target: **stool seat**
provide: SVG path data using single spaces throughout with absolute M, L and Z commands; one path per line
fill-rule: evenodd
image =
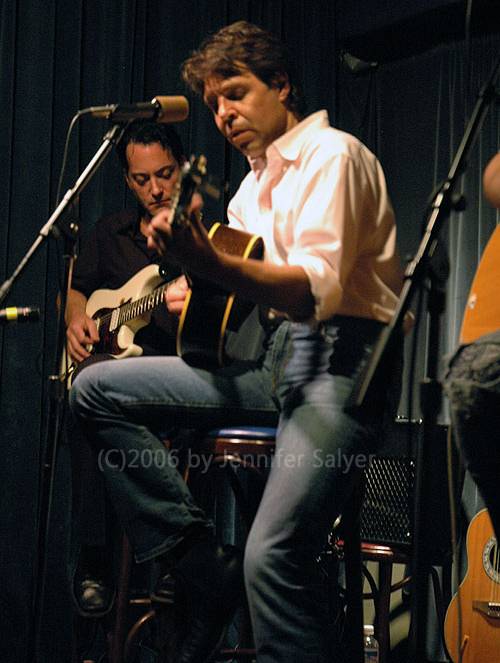
M 268 459 L 274 454 L 276 429 L 267 427 L 239 427 L 237 428 L 223 428 L 211 430 L 199 443 L 197 448 L 200 452 L 212 455 L 215 464 L 222 462 L 229 457 L 234 460 L 238 460 L 242 466 L 253 466 L 257 470 L 260 466 L 259 458 Z M 264 462 L 264 467 L 268 467 L 268 462 Z
M 267 427 L 249 426 L 247 427 L 227 427 L 211 430 L 208 434 L 209 437 L 217 437 L 232 438 L 266 440 L 275 439 L 276 433 L 276 428 L 272 427 Z

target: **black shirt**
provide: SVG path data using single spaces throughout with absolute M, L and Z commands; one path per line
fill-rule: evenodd
M 80 250 L 73 273 L 72 288 L 82 293 L 88 298 L 96 290 L 104 288 L 116 289 L 122 286 L 139 271 L 152 263 L 159 264 L 161 259 L 157 253 L 147 247 L 147 240 L 140 231 L 140 222 L 141 216 L 138 210 L 126 210 L 103 218 L 98 221 L 90 235 L 82 239 Z M 134 342 L 144 348 L 144 354 L 175 354 L 176 317 L 169 315 L 163 304 L 153 311 L 150 324 L 137 332 Z M 181 271 L 176 265 L 168 268 L 166 282 L 180 275 Z

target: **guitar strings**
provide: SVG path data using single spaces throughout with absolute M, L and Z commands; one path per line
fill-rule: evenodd
M 163 284 L 155 289 L 147 295 L 135 301 L 129 302 L 123 306 L 118 320 L 117 327 L 131 319 L 158 305 L 161 300 L 161 297 L 167 285 L 168 284 Z M 125 314 L 126 312 L 130 314 L 127 317 Z
M 500 554 L 497 540 L 493 531 L 491 539 L 492 544 L 488 554 L 488 560 L 483 560 L 492 565 L 490 576 L 490 603 L 492 604 L 500 602 L 500 587 L 499 583 L 500 561 Z
M 493 558 L 493 562 L 494 572 L 493 574 L 495 579 L 494 584 L 494 601 L 499 602 L 500 596 L 499 577 L 500 557 L 498 545 L 498 542 L 495 537 L 493 537 L 494 544 L 493 545 L 494 551 Z
M 152 292 L 136 300 L 128 302 L 117 307 L 120 311 L 120 313 L 116 327 L 141 314 L 157 305 L 160 300 L 160 296 L 166 288 L 168 284 L 164 284 L 154 289 Z M 100 324 L 110 322 L 116 309 L 113 310 L 104 314 L 98 318 Z M 148 301 L 146 309 L 137 311 L 137 309 Z

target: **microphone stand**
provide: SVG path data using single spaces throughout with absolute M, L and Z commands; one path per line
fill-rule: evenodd
M 436 280 L 430 273 L 430 263 L 437 246 L 439 231 L 453 209 L 463 209 L 463 199 L 454 196 L 454 189 L 457 181 L 465 169 L 466 162 L 489 106 L 497 96 L 495 85 L 500 73 L 500 61 L 499 57 L 488 80 L 479 93 L 478 98 L 447 177 L 441 185 L 432 201 L 425 231 L 415 257 L 407 267 L 402 291 L 393 317 L 378 339 L 351 393 L 346 410 L 353 413 L 362 413 L 368 406 L 376 380 L 389 358 L 390 351 L 394 344 L 414 295 L 429 278 L 432 285 Z M 444 292 L 439 293 L 433 286 L 429 298 L 429 334 L 426 375 L 421 384 L 421 395 L 423 422 L 423 431 L 417 452 L 413 525 L 412 585 L 411 606 L 411 629 L 409 640 L 408 660 L 418 663 L 427 663 L 425 648 L 426 639 L 428 580 L 432 563 L 429 541 L 425 531 L 425 516 L 430 507 L 429 469 L 432 462 L 432 437 L 437 425 L 436 421 L 441 405 L 441 386 L 437 380 L 439 325 L 439 316 L 443 309 Z
M 120 141 L 127 123 L 113 124 L 105 135 L 101 145 L 73 186 L 66 193 L 47 222 L 41 229 L 36 239 L 11 276 L 0 286 L 0 304 L 7 296 L 14 283 L 39 248 L 49 236 L 59 237 L 62 231 L 65 239 L 64 257 L 65 267 L 60 309 L 58 314 L 57 337 L 57 347 L 54 372 L 48 378 L 49 409 L 45 442 L 42 452 L 43 461 L 41 467 L 37 521 L 37 556 L 35 561 L 31 621 L 32 626 L 28 648 L 27 663 L 39 662 L 39 650 L 44 602 L 50 525 L 54 490 L 56 462 L 61 432 L 66 394 L 66 384 L 60 377 L 65 338 L 64 316 L 67 294 L 71 284 L 71 280 L 78 226 L 72 222 L 68 227 L 61 221 L 64 215 L 76 201 L 82 191 L 92 178 L 113 147 Z

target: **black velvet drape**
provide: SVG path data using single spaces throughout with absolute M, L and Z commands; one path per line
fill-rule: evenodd
M 476 34 L 469 48 L 462 35 L 448 34 L 443 24 L 433 44 L 422 34 L 423 50 L 417 48 L 420 33 L 408 34 L 409 51 L 404 49 L 406 35 L 393 32 L 381 48 L 380 31 L 403 20 L 406 31 L 413 15 L 443 5 L 461 26 L 464 7 L 450 0 L 391 3 L 336 0 L 80 0 L 4 0 L 0 2 L 0 282 L 9 277 L 54 208 L 57 184 L 67 126 L 77 109 L 92 105 L 149 99 L 158 94 L 185 94 L 179 75 L 179 64 L 207 33 L 240 18 L 249 19 L 281 35 L 294 51 L 311 111 L 327 107 L 332 123 L 359 136 L 378 154 L 385 169 L 399 224 L 401 254 L 414 252 L 428 195 L 447 171 L 479 88 L 486 78 L 500 49 L 499 27 L 487 26 L 494 34 Z M 35 530 L 38 488 L 47 406 L 46 378 L 53 370 L 56 295 L 59 287 L 61 245 L 52 239 L 37 254 L 0 307 L 31 304 L 42 308 L 43 318 L 36 324 L 11 326 L 0 331 L 0 422 L 2 457 L 0 465 L 0 660 L 25 662 L 29 632 L 30 599 L 36 543 Z M 462 183 L 469 202 L 466 212 L 454 216 L 444 238 L 450 250 L 451 265 L 443 353 L 454 346 L 468 288 L 481 252 L 499 216 L 481 200 L 480 177 L 486 161 L 500 148 L 498 110 L 491 109 Z M 65 566 L 68 542 L 69 477 L 67 451 L 62 447 L 58 463 L 44 637 L 40 661 L 70 661 L 69 603 L 65 583 Z M 189 119 L 178 127 L 189 152 L 206 153 L 211 171 L 227 180 L 233 192 L 247 165 L 224 145 L 207 111 L 198 100 L 192 100 Z M 73 214 L 85 234 L 100 215 L 119 209 L 127 195 L 113 154 L 84 192 Z M 106 128 L 105 121 L 86 119 L 79 124 L 71 143 L 63 192 L 69 188 L 98 147 Z M 364 30 L 363 56 L 380 63 L 371 73 L 355 75 L 339 64 L 340 49 L 359 40 Z M 370 25 L 377 31 L 376 49 L 370 57 Z M 214 211 L 214 216 L 223 215 L 223 202 Z

